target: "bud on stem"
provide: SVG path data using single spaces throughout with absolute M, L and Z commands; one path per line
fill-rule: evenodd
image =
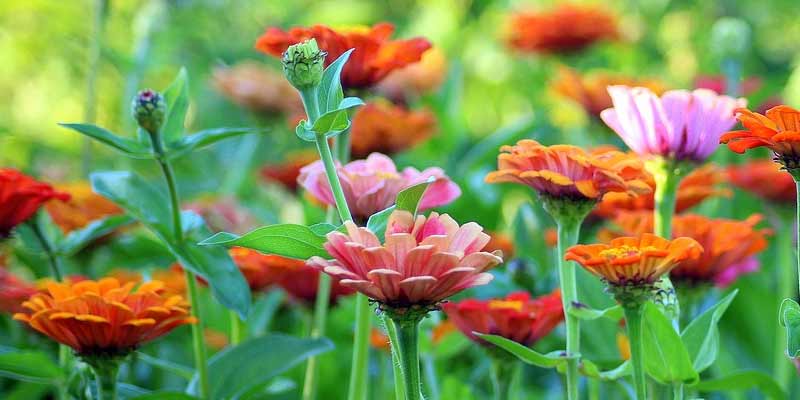
M 137 122 L 140 127 L 148 132 L 152 135 L 157 135 L 164 121 L 166 113 L 166 102 L 161 94 L 150 89 L 146 89 L 139 92 L 133 99 L 131 107 L 132 116 Z
M 294 87 L 301 91 L 315 87 L 321 82 L 323 74 L 325 58 L 327 53 L 320 50 L 315 39 L 311 39 L 291 46 L 283 53 L 282 63 L 285 77 Z

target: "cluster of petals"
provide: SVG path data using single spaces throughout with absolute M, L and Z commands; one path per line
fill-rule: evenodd
M 619 36 L 616 17 L 600 7 L 565 3 L 557 6 L 551 10 L 540 12 L 519 12 L 512 15 L 509 24 L 509 42 L 512 47 L 521 51 L 537 53 L 568 53 L 581 50 L 597 42 L 604 40 L 616 40 Z
M 56 185 L 56 189 L 61 192 L 68 193 L 71 197 L 66 201 L 50 201 L 45 204 L 45 208 L 53 221 L 64 233 L 68 233 L 74 230 L 82 228 L 92 222 L 110 216 L 124 213 L 117 205 L 104 197 L 94 192 L 88 182 L 82 181 L 74 183 L 61 185 Z
M 393 71 L 420 61 L 421 57 L 431 46 L 430 41 L 419 37 L 406 40 L 390 40 L 395 27 L 388 23 L 380 23 L 370 27 L 354 27 L 335 30 L 323 25 L 315 25 L 311 27 L 295 27 L 286 31 L 273 27 L 269 28 L 256 42 L 256 48 L 260 51 L 279 58 L 289 46 L 314 38 L 322 51 L 327 52 L 326 65 L 332 62 L 348 50 L 355 49 L 344 67 L 341 78 L 342 84 L 345 88 L 368 88 L 378 83 Z
M 24 311 L 20 305 L 32 295 L 37 292 L 36 286 L 32 283 L 24 280 L 10 271 L 0 261 L 0 312 L 5 313 L 14 313 Z
M 448 302 L 443 305 L 443 310 L 460 331 L 471 339 L 479 343 L 484 344 L 473 332 L 484 334 L 498 335 L 517 342 L 527 346 L 531 345 L 548 334 L 560 323 L 564 320 L 563 306 L 560 291 L 557 289 L 550 294 L 532 299 L 527 292 L 514 292 L 504 298 L 487 300 L 467 299 L 457 302 Z
M 54 340 L 72 348 L 79 354 L 85 356 L 108 355 L 124 355 L 141 345 L 166 334 L 181 325 L 195 323 L 196 319 L 190 315 L 188 302 L 180 296 L 164 296 L 163 283 L 156 281 L 145 282 L 136 288 L 133 282 L 122 284 L 115 278 L 105 278 L 98 281 L 86 280 L 75 283 L 49 283 L 46 292 L 34 295 L 22 305 L 28 312 L 14 314 L 14 319 L 21 321 Z
M 213 73 L 212 82 L 217 91 L 235 103 L 259 114 L 268 115 L 282 114 L 291 115 L 303 113 L 303 105 L 297 90 L 287 81 L 281 73 L 251 62 L 247 62 L 228 67 L 215 69 Z
M 617 133 L 631 150 L 642 156 L 659 156 L 680 161 L 702 162 L 712 154 L 719 144 L 720 137 L 735 125 L 734 110 L 746 106 L 746 100 L 719 95 L 709 89 L 697 89 L 693 91 L 679 90 L 666 91 L 660 98 L 648 88 L 617 85 L 607 88 L 614 106 L 601 112 L 600 117 L 609 127 Z
M 778 203 L 795 204 L 796 194 L 796 186 L 793 177 L 783 169 L 780 164 L 769 160 L 754 160 L 745 164 L 730 166 L 727 170 L 730 182 L 735 186 L 758 196 L 764 199 Z
M 758 147 L 767 147 L 776 154 L 776 160 L 789 169 L 800 168 L 800 111 L 785 105 L 780 105 L 767 110 L 764 115 L 742 108 L 736 109 L 736 117 L 746 129 L 737 131 L 731 131 L 721 137 L 721 142 L 726 143 L 731 150 L 738 153 L 743 153 L 747 150 Z
M 471 222 L 461 226 L 447 214 L 432 213 L 427 217 L 420 215 L 415 218 L 409 211 L 397 210 L 390 215 L 385 234 L 384 245 L 368 228 L 361 228 L 350 222 L 345 223 L 346 233 L 332 232 L 327 235 L 326 249 L 334 260 L 327 260 L 320 257 L 312 257 L 307 263 L 336 278 L 344 286 L 353 288 L 388 307 L 403 308 L 414 306 L 433 306 L 445 299 L 467 288 L 488 283 L 494 278 L 487 271 L 502 262 L 502 254 L 482 251 L 490 238 L 477 223 Z
M 434 114 L 427 110 L 410 110 L 402 106 L 396 106 L 389 102 L 382 101 L 378 102 L 371 102 L 358 109 L 353 117 L 351 133 L 351 145 L 352 153 L 355 158 L 365 157 L 374 152 L 392 155 L 410 148 L 428 139 L 434 132 L 436 128 L 436 120 Z
M 695 239 L 684 237 L 668 240 L 649 233 L 638 236 L 616 238 L 605 244 L 578 245 L 568 248 L 564 257 L 568 261 L 574 261 L 578 263 L 589 272 L 601 278 L 611 285 L 617 286 L 640 285 L 650 285 L 682 263 L 691 260 L 696 260 L 704 250 Z
M 13 168 L 0 168 L 0 238 L 8 236 L 13 228 L 31 218 L 40 208 L 45 203 L 52 200 L 68 201 L 71 196 L 67 193 L 56 191 L 51 185 L 36 180 Z
M 580 104 L 589 115 L 599 117 L 602 111 L 613 106 L 612 100 L 606 88 L 615 85 L 638 86 L 645 87 L 657 94 L 663 93 L 666 89 L 661 81 L 654 79 L 640 79 L 624 75 L 601 72 L 597 72 L 586 74 L 579 74 L 576 70 L 566 67 L 560 67 L 556 80 L 550 85 L 555 92 Z
M 391 158 L 379 153 L 373 153 L 363 160 L 356 160 L 336 169 L 347 203 L 354 218 L 359 221 L 365 222 L 368 217 L 394 204 L 397 194 L 404 189 L 432 178 L 436 179 L 427 189 L 419 204 L 419 209 L 424 210 L 448 204 L 461 195 L 460 188 L 445 175 L 442 169 L 434 167 L 420 171 L 412 167 L 399 171 Z M 327 205 L 334 205 L 335 201 L 322 162 L 317 161 L 301 169 L 297 182 L 318 200 Z

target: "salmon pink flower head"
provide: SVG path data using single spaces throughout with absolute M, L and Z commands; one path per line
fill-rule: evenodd
M 427 310 L 437 307 L 439 302 L 465 289 L 490 282 L 494 277 L 487 271 L 502 262 L 501 252 L 490 253 L 481 251 L 490 239 L 479 224 L 472 222 L 460 226 L 447 214 L 432 213 L 427 217 L 420 215 L 415 218 L 409 211 L 397 210 L 390 215 L 385 234 L 385 243 L 381 244 L 377 236 L 367 228 L 361 228 L 349 221 L 345 223 L 346 233 L 335 231 L 328 234 L 325 249 L 332 255 L 333 261 L 314 256 L 307 263 L 338 279 L 343 286 L 353 288 L 381 304 L 382 310 L 398 310 L 416 308 Z
M 443 304 L 443 310 L 463 334 L 480 344 L 487 344 L 476 336 L 473 332 L 484 334 L 498 335 L 529 347 L 548 334 L 560 323 L 564 320 L 563 306 L 559 289 L 550 294 L 532 299 L 527 292 L 514 292 L 504 298 L 487 300 L 468 299 L 457 302 L 451 302 Z
M 461 195 L 460 188 L 445 175 L 443 170 L 434 167 L 419 171 L 411 166 L 399 172 L 391 158 L 379 153 L 373 153 L 364 160 L 357 160 L 336 168 L 347 203 L 354 218 L 360 222 L 365 222 L 372 215 L 392 205 L 398 193 L 404 189 L 432 178 L 436 180 L 427 189 L 419 204 L 419 209 L 424 210 L 448 204 Z M 317 161 L 301 169 L 298 183 L 320 201 L 329 205 L 335 204 L 322 161 Z
M 602 111 L 600 115 L 602 120 L 621 137 L 631 150 L 642 156 L 657 156 L 678 161 L 704 162 L 717 148 L 721 136 L 735 125 L 734 110 L 745 105 L 747 100 L 718 95 L 709 89 L 697 89 L 693 91 L 679 90 L 666 91 L 660 98 L 647 88 L 617 85 L 607 88 L 612 99 L 613 107 Z
M 741 108 L 736 110 L 736 117 L 746 129 L 738 131 L 731 131 L 722 136 L 721 143 L 727 144 L 730 149 L 737 153 L 743 153 L 749 149 L 760 147 L 766 147 L 774 153 L 775 160 L 781 164 L 797 179 L 800 173 L 800 111 L 784 105 L 780 105 L 770 109 L 763 115 Z
M 0 239 L 8 236 L 13 228 L 31 218 L 43 204 L 51 200 L 69 201 L 70 197 L 68 193 L 59 192 L 48 184 L 36 180 L 12 168 L 0 168 Z
M 728 169 L 728 175 L 730 180 L 733 185 L 744 190 L 752 193 L 761 198 L 774 202 L 784 204 L 795 204 L 796 197 L 796 186 L 794 180 L 790 174 L 783 170 L 779 163 L 768 160 L 754 160 L 745 164 L 730 166 Z

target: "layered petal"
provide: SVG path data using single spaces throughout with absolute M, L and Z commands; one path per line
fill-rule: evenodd
M 71 196 L 67 193 L 58 191 L 48 184 L 36 180 L 12 168 L 0 168 L 0 238 L 8 236 L 13 228 L 32 217 L 41 206 L 50 200 L 68 201 Z

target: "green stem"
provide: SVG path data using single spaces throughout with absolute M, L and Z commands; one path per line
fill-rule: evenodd
M 562 218 L 557 220 L 558 232 L 558 262 L 559 276 L 563 307 L 565 311 L 565 320 L 567 333 L 566 352 L 569 357 L 567 364 L 567 399 L 572 400 L 577 400 L 579 395 L 578 389 L 579 381 L 578 365 L 580 360 L 576 357 L 580 351 L 580 320 L 568 312 L 573 303 L 578 301 L 577 294 L 576 269 L 575 264 L 563 261 L 563 256 L 568 248 L 576 244 L 578 240 L 582 220 Z
M 310 336 L 313 338 L 318 338 L 325 335 L 326 322 L 332 284 L 330 276 L 324 273 L 319 276 L 317 292 L 315 303 L 312 328 Z M 316 398 L 316 385 L 318 370 L 318 359 L 312 356 L 307 363 L 302 399 L 307 400 L 312 400 Z
M 683 384 L 674 384 L 673 387 L 673 400 L 683 400 L 684 396 L 684 388 Z
M 242 328 L 242 323 L 237 313 L 237 312 L 230 310 L 228 312 L 229 316 L 230 330 L 230 344 L 234 346 L 242 342 L 243 338 L 244 331 Z
M 800 290 L 800 179 L 797 177 L 795 177 L 797 200 L 798 204 L 796 208 L 795 221 L 795 229 L 797 229 L 796 246 L 797 273 L 798 281 L 798 287 Z M 795 236 L 794 234 L 790 236 Z
M 795 268 L 789 267 L 793 262 L 793 256 L 794 225 L 790 221 L 793 217 L 783 218 L 785 215 L 782 211 L 777 214 L 782 218 L 781 230 L 776 236 L 776 248 L 778 252 L 778 260 L 775 279 L 777 281 L 779 296 L 779 301 L 788 298 L 793 299 L 797 299 L 797 289 L 794 283 L 798 280 L 795 276 Z M 777 325 L 774 356 L 773 373 L 778 384 L 785 390 L 789 387 L 794 368 L 786 354 L 786 333 L 784 329 Z
M 102 368 L 93 367 L 92 370 L 94 371 L 96 382 L 96 400 L 117 400 L 117 377 L 119 368 L 118 365 L 109 365 Z
M 70 349 L 67 345 L 59 344 L 58 360 L 58 364 L 62 371 L 66 371 L 71 357 Z M 68 393 L 68 389 L 66 384 L 62 383 L 57 385 L 56 391 L 56 398 L 59 400 L 69 400 L 70 398 Z
M 35 217 L 30 221 L 29 225 L 41 246 L 48 259 L 54 279 L 59 282 L 63 280 L 63 276 L 61 268 L 60 259 L 55 252 L 48 238 L 44 233 L 37 217 Z
M 403 384 L 402 371 L 395 346 L 398 341 L 397 330 L 394 323 L 389 320 L 384 314 L 381 314 L 381 319 L 386 329 L 387 335 L 390 341 L 390 345 L 392 349 L 391 354 L 392 362 L 395 393 L 395 400 L 405 400 L 405 389 Z
M 420 319 L 413 318 L 403 321 L 393 320 L 397 331 L 397 342 L 392 344 L 393 351 L 397 353 L 402 372 L 406 397 L 405 400 L 422 400 L 419 355 L 419 325 Z
M 506 358 L 493 358 L 491 361 L 490 372 L 494 396 L 494 400 L 511 400 L 511 388 L 515 370 L 518 364 L 515 360 L 510 360 Z
M 654 233 L 658 236 L 668 239 L 671 239 L 671 232 L 672 218 L 675 210 L 678 185 L 680 181 L 679 177 L 671 171 L 667 169 L 659 173 L 654 173 L 656 184 L 654 196 L 655 200 L 654 221 Z
M 631 362 L 634 386 L 637 400 L 646 400 L 647 396 L 646 381 L 644 367 L 644 357 L 642 337 L 642 307 L 641 305 L 633 307 L 623 307 L 626 322 L 626 326 L 630 343 L 631 355 Z

